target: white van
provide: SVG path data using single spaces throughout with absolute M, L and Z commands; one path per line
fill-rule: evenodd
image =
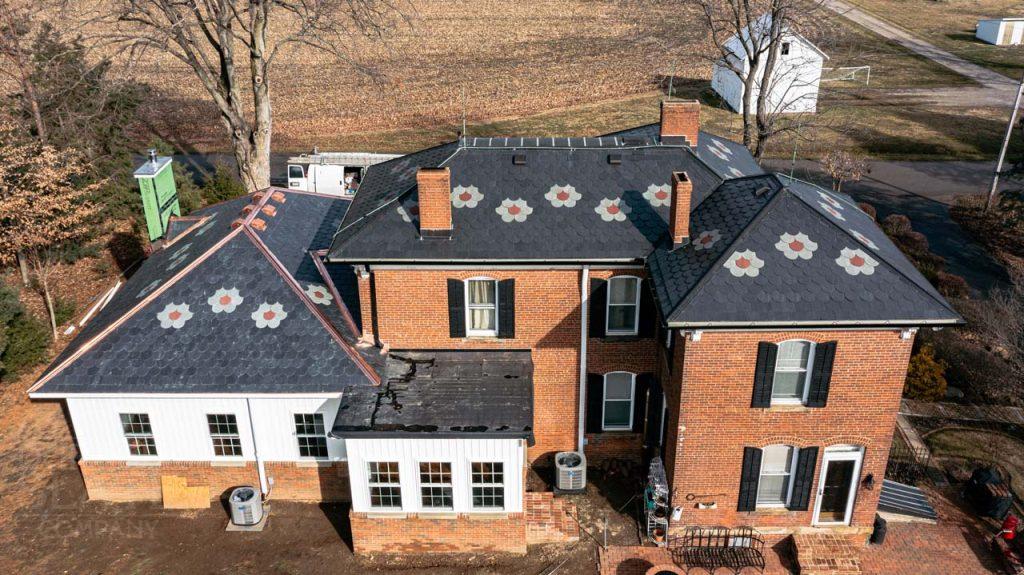
M 318 152 L 315 148 L 311 154 L 304 154 L 288 159 L 287 172 L 288 189 L 309 191 L 346 197 L 350 197 L 355 194 L 366 167 L 398 157 L 398 155 L 355 152 Z

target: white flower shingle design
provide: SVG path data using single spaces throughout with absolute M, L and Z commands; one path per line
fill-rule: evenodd
M 162 280 L 158 279 L 151 282 L 139 291 L 136 297 L 139 298 L 143 298 L 159 286 Z
M 807 235 L 800 233 L 795 234 L 783 233 L 775 246 L 780 251 L 790 260 L 802 259 L 807 260 L 811 259 L 813 252 L 817 249 L 818 245 L 809 239 Z
M 190 243 L 186 243 L 173 252 L 170 259 L 176 259 L 184 256 L 192 244 Z
M 621 198 L 617 198 L 612 199 L 606 198 L 602 199 L 598 206 L 594 209 L 601 217 L 604 222 L 618 221 L 625 221 L 632 209 L 627 205 L 623 204 Z
M 476 186 L 462 186 L 460 185 L 453 188 L 451 195 L 451 200 L 454 207 L 459 208 L 474 208 L 478 206 L 479 201 L 483 199 L 483 195 Z
M 655 184 L 651 184 L 643 194 L 643 196 L 651 205 L 656 207 L 661 206 L 666 206 L 670 205 L 671 199 L 671 189 L 669 184 L 663 184 L 659 185 Z
M 854 276 L 859 275 L 872 275 L 876 266 L 878 266 L 878 262 L 860 249 L 843 248 L 840 255 L 835 261 L 841 267 L 849 274 Z
M 333 300 L 333 296 L 326 286 L 318 284 L 308 284 L 305 292 L 308 297 L 314 302 L 321 305 L 330 305 Z
M 819 195 L 825 202 L 829 204 L 833 207 L 837 209 L 843 209 L 844 205 L 834 197 L 828 193 L 819 191 Z
M 207 302 L 214 313 L 231 313 L 243 302 L 244 298 L 240 296 L 238 288 L 219 288 L 208 298 Z
M 533 212 L 533 208 L 528 205 L 526 201 L 520 198 L 515 200 L 507 198 L 494 210 L 501 216 L 503 221 L 507 223 L 516 222 L 524 222 L 527 218 Z
M 728 258 L 724 265 L 734 277 L 758 277 L 760 269 L 764 266 L 764 261 L 757 257 L 756 253 L 750 250 L 736 251 Z
M 204 224 L 195 232 L 194 236 L 197 237 L 201 236 L 207 232 L 216 223 L 211 216 L 211 220 Z
M 722 141 L 718 140 L 713 140 L 712 144 L 716 148 L 720 150 L 725 154 L 732 155 L 733 151 L 727 147 Z
M 692 243 L 696 251 L 699 251 L 711 249 L 721 238 L 721 236 L 718 229 L 710 229 L 702 232 L 694 239 Z
M 718 146 L 713 146 L 708 149 L 719 158 L 725 161 L 728 161 L 728 155 L 724 152 Z
M 270 304 L 265 302 L 260 304 L 256 311 L 253 312 L 251 316 L 256 323 L 256 327 L 261 329 L 266 328 L 274 329 L 278 327 L 281 321 L 286 318 L 288 314 L 283 310 L 283 306 L 279 303 Z
M 870 248 L 877 250 L 878 246 L 869 238 L 863 234 L 855 230 L 851 230 L 852 235 L 859 241 Z
M 841 221 L 845 221 L 845 217 L 843 216 L 841 212 L 831 205 L 824 202 L 818 202 L 822 209 L 836 219 Z
M 554 207 L 575 207 L 578 200 L 582 197 L 573 186 L 569 185 L 560 186 L 554 184 L 544 196 Z
M 183 303 L 179 304 L 172 303 L 168 303 L 162 311 L 157 313 L 157 317 L 162 328 L 167 329 L 171 328 L 176 329 L 180 329 L 193 315 L 188 304 Z
M 735 167 L 731 167 L 730 166 L 729 171 L 732 176 L 737 178 L 742 177 L 745 175 L 743 172 Z
M 171 260 L 167 268 L 166 267 L 167 271 L 172 271 L 174 270 L 188 259 L 188 253 L 181 256 Z
M 419 210 L 418 203 L 414 202 L 409 205 L 408 209 L 399 204 L 396 209 L 397 213 L 401 216 L 402 220 L 407 223 L 411 223 L 413 217 L 418 218 L 419 214 Z

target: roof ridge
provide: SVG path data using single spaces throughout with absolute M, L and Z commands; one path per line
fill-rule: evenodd
M 773 178 L 782 187 L 774 192 L 773 196 L 747 223 L 742 230 L 725 248 L 720 255 L 707 269 L 696 283 L 666 316 L 666 321 L 696 296 L 698 292 L 702 290 L 710 280 L 711 272 L 724 260 L 731 256 L 730 249 L 749 234 L 754 225 L 766 216 L 770 209 L 778 203 L 778 199 L 785 188 L 774 174 L 764 174 L 759 176 Z M 722 187 L 720 185 L 709 197 L 718 191 Z
M 854 241 L 856 246 L 863 246 L 871 251 L 873 255 L 877 257 L 902 278 L 911 284 L 917 289 L 927 294 L 929 298 L 937 302 L 944 308 L 959 315 L 953 307 L 941 297 L 937 297 L 904 273 L 887 258 L 880 253 L 878 249 L 873 250 L 860 241 L 842 226 L 838 224 L 831 219 L 824 216 L 809 203 L 797 193 L 789 192 L 810 210 L 813 214 L 841 231 L 847 237 Z M 786 176 L 783 177 L 815 187 L 823 192 L 828 193 L 824 188 L 813 183 Z M 902 253 L 899 246 L 894 247 Z M 853 208 L 860 210 L 854 203 Z M 923 278 L 927 282 L 927 278 Z

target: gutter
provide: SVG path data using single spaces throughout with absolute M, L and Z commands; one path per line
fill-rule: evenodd
M 534 432 L 530 431 L 493 431 L 471 432 L 437 431 L 398 431 L 364 430 L 338 431 L 331 430 L 326 436 L 335 439 L 392 439 L 396 438 L 405 439 L 436 439 L 440 438 L 449 439 L 526 439 L 529 446 L 533 446 L 535 442 Z
M 667 322 L 666 327 L 677 329 L 719 329 L 723 331 L 754 328 L 766 330 L 771 329 L 775 330 L 819 328 L 849 327 L 862 329 L 883 328 L 907 328 L 925 325 L 945 326 L 966 325 L 965 321 L 961 319 L 951 319 L 947 320 L 893 320 L 859 321 L 844 321 L 824 322 L 820 321 L 756 322 Z
M 585 416 L 587 377 L 587 357 L 589 297 L 589 266 L 583 266 L 581 276 L 581 307 L 580 348 L 579 393 L 578 412 L 578 439 L 577 443 L 579 452 L 583 453 L 586 442 L 585 433 Z

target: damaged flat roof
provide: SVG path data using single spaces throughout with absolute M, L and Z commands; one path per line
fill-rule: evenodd
M 475 435 L 526 438 L 532 442 L 533 413 L 532 378 L 533 365 L 529 351 L 394 351 L 389 354 L 381 386 L 350 386 L 344 392 L 331 433 L 332 437 L 407 437 L 427 434 L 431 437 L 463 437 Z

